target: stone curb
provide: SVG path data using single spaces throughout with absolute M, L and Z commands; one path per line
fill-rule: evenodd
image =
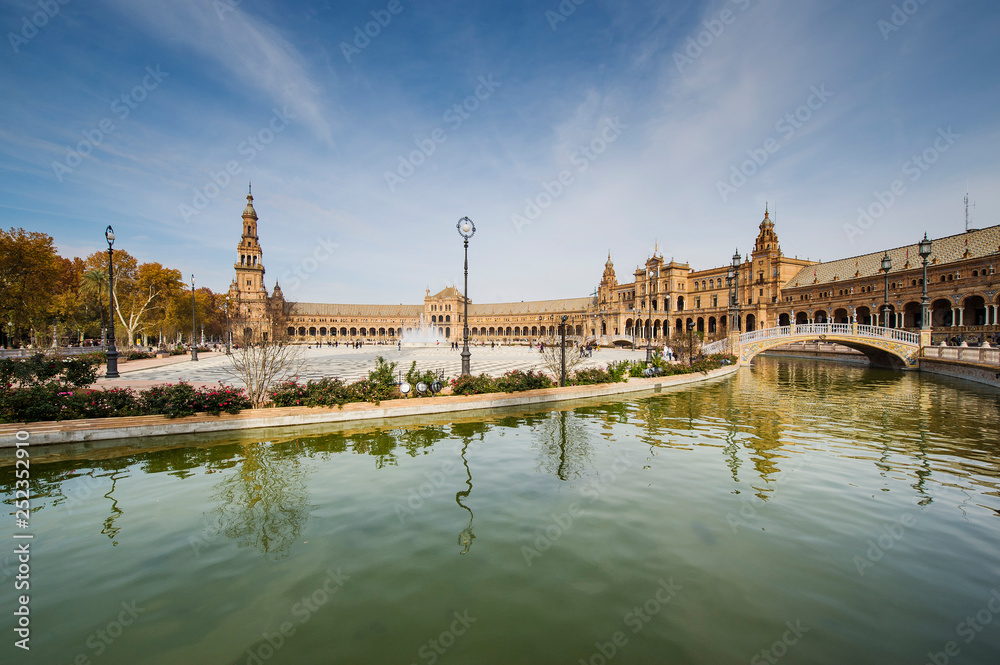
M 0 448 L 14 448 L 17 432 L 27 432 L 31 445 L 63 444 L 118 439 L 202 433 L 386 419 L 478 410 L 487 410 L 649 391 L 653 392 L 727 376 L 739 371 L 739 366 L 733 365 L 708 372 L 651 378 L 631 379 L 625 383 L 541 389 L 516 393 L 490 393 L 480 395 L 401 399 L 384 401 L 377 405 L 366 403 L 345 404 L 343 408 L 301 407 L 255 409 L 217 416 L 204 414 L 174 419 L 163 416 L 148 416 L 57 421 L 20 424 L 0 424 Z

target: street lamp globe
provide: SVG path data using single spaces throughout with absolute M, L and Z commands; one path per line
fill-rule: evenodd
M 887 273 L 891 270 L 892 264 L 891 259 L 886 251 L 884 256 L 881 261 L 881 271 Z
M 922 259 L 927 259 L 930 255 L 932 251 L 932 242 L 928 238 L 926 232 L 923 238 L 918 245 L 919 250 L 919 254 Z
M 476 228 L 472 220 L 467 217 L 463 217 L 456 225 L 461 236 L 467 240 L 474 236 Z
M 111 245 L 112 247 L 115 240 L 115 234 L 113 230 L 112 226 L 108 225 L 106 229 L 105 236 L 110 249 Z

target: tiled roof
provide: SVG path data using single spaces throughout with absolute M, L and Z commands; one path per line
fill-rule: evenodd
M 882 275 L 880 269 L 885 250 L 872 253 L 804 267 L 784 285 L 786 289 Z M 932 252 L 929 258 L 931 265 L 942 265 L 970 258 L 979 258 L 1000 253 L 1000 225 L 932 240 Z M 918 252 L 918 244 L 913 244 L 887 250 L 892 262 L 892 271 L 904 270 L 908 261 L 910 269 L 921 267 L 922 261 Z
M 291 316 L 341 316 L 392 317 L 400 318 L 405 317 L 418 317 L 424 309 L 422 305 L 384 305 L 362 304 L 337 304 L 292 302 L 290 312 Z
M 293 302 L 289 303 L 291 316 L 387 317 L 391 318 L 418 317 L 425 310 L 422 305 L 337 304 Z M 552 314 L 565 311 L 581 311 L 594 302 L 592 297 L 566 299 L 505 303 L 469 304 L 469 316 L 525 315 L 530 314 L 539 315 Z
M 595 303 L 596 299 L 591 297 L 508 303 L 495 303 L 479 304 L 469 303 L 469 316 L 523 315 L 528 314 L 542 315 L 566 311 L 582 311 L 589 305 Z

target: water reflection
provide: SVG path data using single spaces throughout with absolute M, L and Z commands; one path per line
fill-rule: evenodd
M 538 451 L 538 463 L 537 468 L 540 472 L 552 474 L 564 482 L 584 476 L 591 458 L 592 446 L 590 436 L 589 423 L 577 414 L 563 410 L 547 414 L 538 419 L 534 430 L 536 435 L 532 446 Z
M 472 474 L 466 456 L 467 449 L 470 441 L 468 438 L 464 440 L 461 452 L 461 459 L 467 475 L 466 484 L 466 489 L 456 493 L 455 500 L 458 505 L 469 513 L 469 522 L 466 528 L 461 531 L 458 538 L 458 544 L 462 546 L 461 554 L 466 554 L 470 549 L 475 536 L 473 532 L 473 523 L 474 515 L 471 509 L 462 503 L 462 499 L 467 499 L 471 493 L 472 489 Z
M 283 454 L 268 442 L 245 444 L 241 446 L 242 459 L 233 473 L 226 475 L 218 484 L 214 497 L 219 502 L 216 518 L 222 534 L 235 541 L 238 547 L 252 547 L 272 559 L 284 558 L 300 534 L 309 514 L 308 497 L 305 480 L 305 472 L 298 453 L 294 448 Z

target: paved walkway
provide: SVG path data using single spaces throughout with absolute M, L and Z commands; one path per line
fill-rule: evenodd
M 378 355 L 397 364 L 397 372 L 405 374 L 414 360 L 419 370 L 442 371 L 447 378 L 459 375 L 461 370 L 460 350 L 430 347 L 404 347 L 401 351 L 395 346 L 366 346 L 359 349 L 336 347 L 302 347 L 303 370 L 298 374 L 301 381 L 326 377 L 338 377 L 349 382 L 364 378 L 374 366 Z M 230 361 L 224 353 L 199 353 L 199 362 L 191 362 L 189 355 L 134 361 L 119 365 L 120 379 L 99 379 L 96 388 L 126 387 L 140 389 L 165 383 L 184 381 L 196 386 L 222 384 L 243 387 L 242 382 L 230 372 Z M 496 377 L 513 369 L 546 371 L 539 350 L 527 347 L 472 347 L 471 366 L 473 374 L 486 373 Z M 579 367 L 604 367 L 613 361 L 645 359 L 645 350 L 613 349 L 599 349 Z M 567 349 L 567 357 L 576 352 Z

